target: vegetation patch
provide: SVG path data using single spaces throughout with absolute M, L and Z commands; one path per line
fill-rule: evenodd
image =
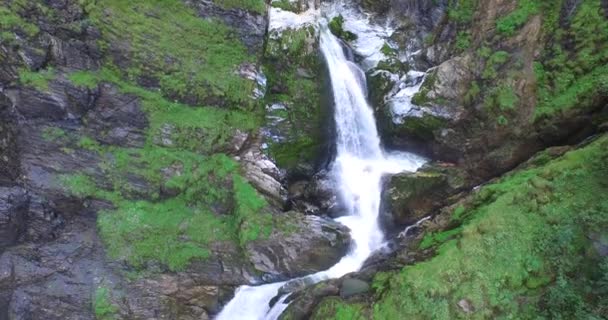
M 96 290 L 94 294 L 93 301 L 93 310 L 95 315 L 95 319 L 100 320 L 112 320 L 117 319 L 118 311 L 119 310 L 110 300 L 110 293 L 107 287 L 100 286 Z
M 123 77 L 135 81 L 153 78 L 160 89 L 161 94 L 171 100 L 193 101 L 193 104 L 216 105 L 227 105 L 234 108 L 249 109 L 253 106 L 250 96 L 254 85 L 252 81 L 243 78 L 237 74 L 238 66 L 246 62 L 251 62 L 256 58 L 249 55 L 246 48 L 234 31 L 218 20 L 200 17 L 180 0 L 155 1 L 137 0 L 132 1 L 111 0 L 87 5 L 88 15 L 95 26 L 100 28 L 103 34 L 102 47 L 119 51 L 121 59 L 112 62 L 120 66 L 118 70 Z
M 514 35 L 516 30 L 522 26 L 528 21 L 529 17 L 538 13 L 539 9 L 537 2 L 533 0 L 518 0 L 518 7 L 514 11 L 503 17 L 497 20 L 496 25 L 497 31 L 502 34 L 509 36 Z
M 55 70 L 52 68 L 42 70 L 38 71 L 31 71 L 26 69 L 22 69 L 19 73 L 19 81 L 24 85 L 30 86 L 34 88 L 39 91 L 48 91 L 49 87 L 48 86 L 49 81 L 53 80 L 56 77 Z
M 260 14 L 264 14 L 266 11 L 266 4 L 264 0 L 214 0 L 213 2 L 222 7 L 226 9 L 243 9 L 254 12 Z
M 538 102 L 535 114 L 537 120 L 555 115 L 572 108 L 587 108 L 594 105 L 595 97 L 606 94 L 608 90 L 608 20 L 603 15 L 604 10 L 600 5 L 600 1 L 594 0 L 583 0 L 577 8 L 568 25 L 562 28 L 559 23 L 559 12 L 555 13 L 555 9 L 551 10 L 551 6 L 542 8 L 551 14 L 545 18 L 544 29 L 553 31 L 553 45 L 546 49 L 543 59 L 535 64 L 535 69 L 538 86 Z
M 390 319 L 427 317 L 435 319 L 472 318 L 499 318 L 503 316 L 518 318 L 534 318 L 539 316 L 566 319 L 599 318 L 608 316 L 608 283 L 605 271 L 608 261 L 595 250 L 594 239 L 608 229 L 608 186 L 604 178 L 608 173 L 608 137 L 604 136 L 585 147 L 571 152 L 542 166 L 519 171 L 504 177 L 496 183 L 484 187 L 478 192 L 475 206 L 456 210 L 468 217 L 460 228 L 425 236 L 421 246 L 436 248 L 436 256 L 427 261 L 404 267 L 398 274 L 377 278 L 383 284 L 376 284 L 378 301 L 374 306 L 374 319 Z M 465 299 L 473 308 L 473 313 L 467 314 L 458 304 Z
M 353 41 L 357 39 L 357 35 L 349 31 L 345 30 L 344 29 L 344 23 L 345 21 L 342 15 L 339 15 L 335 17 L 329 22 L 328 26 L 331 32 L 336 36 L 346 41 Z

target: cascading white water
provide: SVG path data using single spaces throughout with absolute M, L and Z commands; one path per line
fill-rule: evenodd
M 308 282 L 315 283 L 326 279 L 339 277 L 360 269 L 366 259 L 383 245 L 383 235 L 378 222 L 381 193 L 381 179 L 383 175 L 405 171 L 414 171 L 424 163 L 424 159 L 408 153 L 398 153 L 386 154 L 382 151 L 373 113 L 366 100 L 364 83 L 361 79 L 362 71 L 352 62 L 347 59 L 339 40 L 330 33 L 326 26 L 322 26 L 320 46 L 328 67 L 335 101 L 335 118 L 337 135 L 336 139 L 337 153 L 336 158 L 331 168 L 331 174 L 339 188 L 340 199 L 345 206 L 348 215 L 335 219 L 350 228 L 353 245 L 349 253 L 330 269 L 305 277 Z M 238 289 L 235 296 L 218 316 L 217 320 L 245 320 L 277 319 L 287 306 L 284 295 L 271 309 L 268 302 L 277 295 L 278 291 L 286 282 L 254 286 L 243 286 Z

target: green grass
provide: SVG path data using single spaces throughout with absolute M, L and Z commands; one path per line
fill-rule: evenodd
M 496 25 L 496 29 L 499 33 L 504 35 L 511 36 L 515 34 L 515 31 L 525 24 L 528 20 L 530 16 L 537 14 L 539 11 L 539 7 L 536 0 L 518 0 L 518 5 L 516 9 L 507 15 L 497 20 Z
M 178 99 L 196 104 L 226 106 L 237 109 L 249 109 L 253 107 L 250 96 L 254 85 L 252 81 L 240 77 L 236 72 L 239 65 L 246 62 L 254 62 L 256 58 L 251 56 L 235 32 L 218 20 L 198 17 L 196 13 L 179 0 L 154 1 L 140 0 L 131 1 L 112 0 L 96 5 L 88 4 L 89 16 L 93 24 L 101 29 L 103 37 L 102 48 L 112 47 L 123 52 L 119 61 L 112 62 L 122 67 L 116 70 L 123 76 L 131 80 L 137 80 L 144 76 L 158 80 L 161 94 L 171 100 Z M 223 3 L 228 6 L 237 5 L 233 0 Z
M 472 37 L 470 33 L 462 31 L 457 34 L 456 42 L 455 46 L 458 51 L 463 51 L 469 48 L 471 43 Z
M 569 153 L 542 166 L 525 170 L 506 176 L 496 183 L 483 187 L 479 192 L 474 206 L 457 210 L 468 217 L 460 228 L 425 236 L 421 247 L 436 247 L 436 256 L 427 261 L 404 267 L 398 274 L 378 277 L 374 284 L 378 300 L 374 305 L 374 319 L 443 319 L 466 318 L 480 319 L 511 318 L 523 319 L 541 317 L 559 319 L 576 319 L 607 316 L 608 288 L 602 268 L 608 261 L 595 253 L 588 236 L 592 234 L 600 234 L 608 228 L 608 185 L 604 179 L 608 174 L 608 137 L 604 136 L 586 147 Z M 456 304 L 462 299 L 467 299 L 476 308 L 473 314 L 466 316 Z
M 55 141 L 59 141 L 67 137 L 66 133 L 63 129 L 55 127 L 47 127 L 42 130 L 42 138 L 46 141 L 51 142 Z
M 471 22 L 475 13 L 477 6 L 477 0 L 450 0 L 448 10 L 448 15 L 449 19 L 458 23 L 463 24 L 467 24 Z
M 317 307 L 311 318 L 311 319 L 324 320 L 322 319 L 331 320 L 362 320 L 367 318 L 364 310 L 365 306 L 362 304 L 348 304 L 337 298 L 330 297 L 322 300 Z
M 484 70 L 482 76 L 483 79 L 494 79 L 498 76 L 497 69 L 503 65 L 509 60 L 510 56 L 508 52 L 504 51 L 496 51 L 487 59 Z
M 87 71 L 76 71 L 68 75 L 68 79 L 75 85 L 91 89 L 95 88 L 99 85 L 99 80 L 95 74 L 91 72 Z
M 93 310 L 95 315 L 95 319 L 100 320 L 110 320 L 117 319 L 118 308 L 110 301 L 110 293 L 108 288 L 100 286 L 96 290 L 93 299 Z
M 214 0 L 213 2 L 221 7 L 228 9 L 243 9 L 254 12 L 260 14 L 264 14 L 266 11 L 266 5 L 264 0 Z
M 573 108 L 587 108 L 594 105 L 594 98 L 608 92 L 608 77 L 606 73 L 608 66 L 608 22 L 603 15 L 599 0 L 583 0 L 575 12 L 570 24 L 563 29 L 559 26 L 559 19 L 555 18 L 554 12 L 546 18 L 544 29 L 552 31 L 554 39 L 553 44 L 545 50 L 543 59 L 536 62 L 535 69 L 538 86 L 538 101 L 535 116 L 536 120 L 554 116 Z
M 31 71 L 26 69 L 22 69 L 19 73 L 19 80 L 21 84 L 25 85 L 30 86 L 40 91 L 48 91 L 48 83 L 55 78 L 55 71 L 52 67 L 47 69 L 38 71 Z
M 10 43 L 15 40 L 15 32 L 28 37 L 33 37 L 39 33 L 39 28 L 34 24 L 22 18 L 18 13 L 22 9 L 19 1 L 9 3 L 4 3 L 0 4 L 0 43 L 6 42 Z

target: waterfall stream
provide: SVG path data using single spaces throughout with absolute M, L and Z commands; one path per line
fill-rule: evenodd
M 258 286 L 242 286 L 237 289 L 235 296 L 225 307 L 216 319 L 223 320 L 231 320 L 248 319 L 255 320 L 266 319 L 273 320 L 278 318 L 288 305 L 285 301 L 288 295 L 283 295 L 271 308 L 268 302 L 275 297 L 282 286 L 296 280 L 314 283 L 327 279 L 340 277 L 348 273 L 359 270 L 370 255 L 383 246 L 384 236 L 378 221 L 381 196 L 381 179 L 386 174 L 392 174 L 404 171 L 415 171 L 424 163 L 424 159 L 409 153 L 386 153 L 382 150 L 373 113 L 366 100 L 365 80 L 361 80 L 363 72 L 354 62 L 348 60 L 344 53 L 341 42 L 322 24 L 320 46 L 328 68 L 335 102 L 336 144 L 337 153 L 336 158 L 330 169 L 332 177 L 336 182 L 340 198 L 348 214 L 335 220 L 350 228 L 353 241 L 352 249 L 335 265 L 329 269 L 305 277 L 284 282 L 267 284 Z

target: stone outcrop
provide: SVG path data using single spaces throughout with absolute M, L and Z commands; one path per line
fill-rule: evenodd
M 274 226 L 280 225 L 267 239 L 254 241 L 246 246 L 247 255 L 257 270 L 276 276 L 284 276 L 292 278 L 309 274 L 327 269 L 339 261 L 349 248 L 350 242 L 349 230 L 340 224 L 330 220 L 310 215 L 304 215 L 294 212 L 290 212 L 275 216 Z

